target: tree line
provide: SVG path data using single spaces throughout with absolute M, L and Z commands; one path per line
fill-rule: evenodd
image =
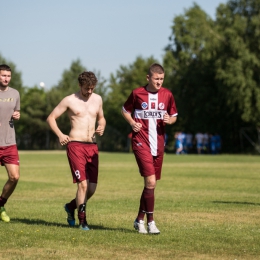
M 195 3 L 182 14 L 173 18 L 172 31 L 166 46 L 162 62 L 166 72 L 164 86 L 170 89 L 174 95 L 179 113 L 177 123 L 173 126 L 167 126 L 166 130 L 169 137 L 169 143 L 173 148 L 174 142 L 174 133 L 178 131 L 219 133 L 223 142 L 223 152 L 231 153 L 260 151 L 260 0 L 231 0 L 224 4 L 220 4 L 217 9 L 215 21 Z M 13 68 L 11 86 L 19 90 L 21 97 L 21 120 L 15 124 L 17 136 L 17 141 L 19 149 L 62 149 L 55 135 L 50 131 L 46 122 L 46 118 L 59 101 L 65 96 L 78 91 L 77 77 L 83 71 L 87 69 L 79 59 L 72 62 L 69 68 L 64 71 L 58 84 L 47 90 L 37 87 L 27 87 L 22 85 L 21 73 L 16 70 L 15 64 L 6 60 L 0 54 L 0 63 L 7 63 Z M 126 151 L 127 143 L 127 137 L 131 130 L 121 115 L 121 107 L 131 91 L 135 88 L 146 84 L 146 76 L 149 66 L 154 62 L 158 62 L 153 56 L 146 58 L 139 56 L 130 64 L 120 66 L 116 72 L 111 74 L 109 79 L 104 79 L 99 72 L 95 72 L 99 80 L 95 92 L 102 96 L 107 126 L 104 136 L 98 139 L 99 149 L 105 151 Z M 70 128 L 70 122 L 64 114 L 58 119 L 58 123 L 64 133 L 68 133 Z

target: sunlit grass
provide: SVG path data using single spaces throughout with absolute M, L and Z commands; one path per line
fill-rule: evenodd
M 161 232 L 159 236 L 140 235 L 133 229 L 132 224 L 137 212 L 143 181 L 139 175 L 133 154 L 107 153 L 100 153 L 100 171 L 98 188 L 95 195 L 89 202 L 87 208 L 88 221 L 92 229 L 88 232 L 81 231 L 77 228 L 68 228 L 66 221 L 66 215 L 63 209 L 63 205 L 75 196 L 76 185 L 72 184 L 72 179 L 65 152 L 20 152 L 21 166 L 21 178 L 16 190 L 8 202 L 6 208 L 11 218 L 11 223 L 0 222 L 1 235 L 0 259 L 156 259 L 259 259 L 260 251 L 260 203 L 259 199 L 260 161 L 260 156 L 234 156 L 230 155 L 210 156 L 177 156 L 171 153 L 165 156 L 162 179 L 158 183 L 156 190 L 155 220 Z M 5 169 L 1 166 L 0 175 L 0 183 L 2 187 L 6 179 Z

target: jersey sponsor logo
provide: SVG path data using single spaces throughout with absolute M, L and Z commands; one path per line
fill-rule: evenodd
M 155 109 L 155 102 L 152 102 L 151 105 L 151 109 Z
M 148 104 L 145 102 L 144 101 L 141 105 L 142 109 L 147 109 L 148 108 Z
M 161 119 L 162 117 L 162 112 L 160 111 L 144 111 L 144 118 L 157 118 Z
M 159 109 L 164 109 L 165 106 L 164 103 L 160 102 L 162 103 L 159 103 Z
M 0 98 L 0 102 L 13 102 L 14 100 L 14 98 Z

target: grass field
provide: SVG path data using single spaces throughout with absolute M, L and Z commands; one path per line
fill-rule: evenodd
M 142 179 L 139 175 L 133 154 L 107 153 L 100 153 L 100 171 L 98 188 L 95 195 L 90 200 L 87 207 L 87 215 L 91 230 L 86 232 L 67 226 L 63 205 L 75 196 L 76 186 L 72 184 L 71 176 L 65 152 L 39 152 L 20 152 L 21 170 L 21 178 L 16 190 L 6 205 L 6 209 L 11 218 L 11 223 L 0 222 L 0 259 L 126 259 L 203 259 L 260 259 L 260 156 L 225 155 L 215 156 L 199 156 L 195 155 L 181 156 L 170 154 L 165 155 L 162 179 L 158 183 L 156 190 L 155 218 L 157 226 L 161 230 L 161 235 L 140 235 L 133 228 L 133 221 L 136 216 L 139 204 L 139 200 L 143 185 Z M 7 178 L 4 167 L 0 168 L 0 187 L 2 187 Z

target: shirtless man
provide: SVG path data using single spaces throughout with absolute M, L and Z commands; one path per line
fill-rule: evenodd
M 75 226 L 75 217 L 74 215 L 76 207 L 78 210 L 79 228 L 83 230 L 89 230 L 86 218 L 86 202 L 95 192 L 97 186 L 98 174 L 98 148 L 96 143 L 95 134 L 101 136 L 103 135 L 106 123 L 104 116 L 102 105 L 102 97 L 92 92 L 97 84 L 97 78 L 93 72 L 84 72 L 79 75 L 78 79 L 80 90 L 77 92 L 64 98 L 54 109 L 48 117 L 47 121 L 51 129 L 57 136 L 61 145 L 67 145 L 67 154 L 73 178 L 73 183 L 77 183 L 77 187 L 76 198 L 69 203 L 65 204 L 65 210 L 68 215 L 67 220 L 70 226 Z M 55 120 L 62 115 L 66 110 L 71 124 L 71 130 L 69 135 L 62 133 Z M 94 128 L 97 120 L 98 125 L 96 129 Z

